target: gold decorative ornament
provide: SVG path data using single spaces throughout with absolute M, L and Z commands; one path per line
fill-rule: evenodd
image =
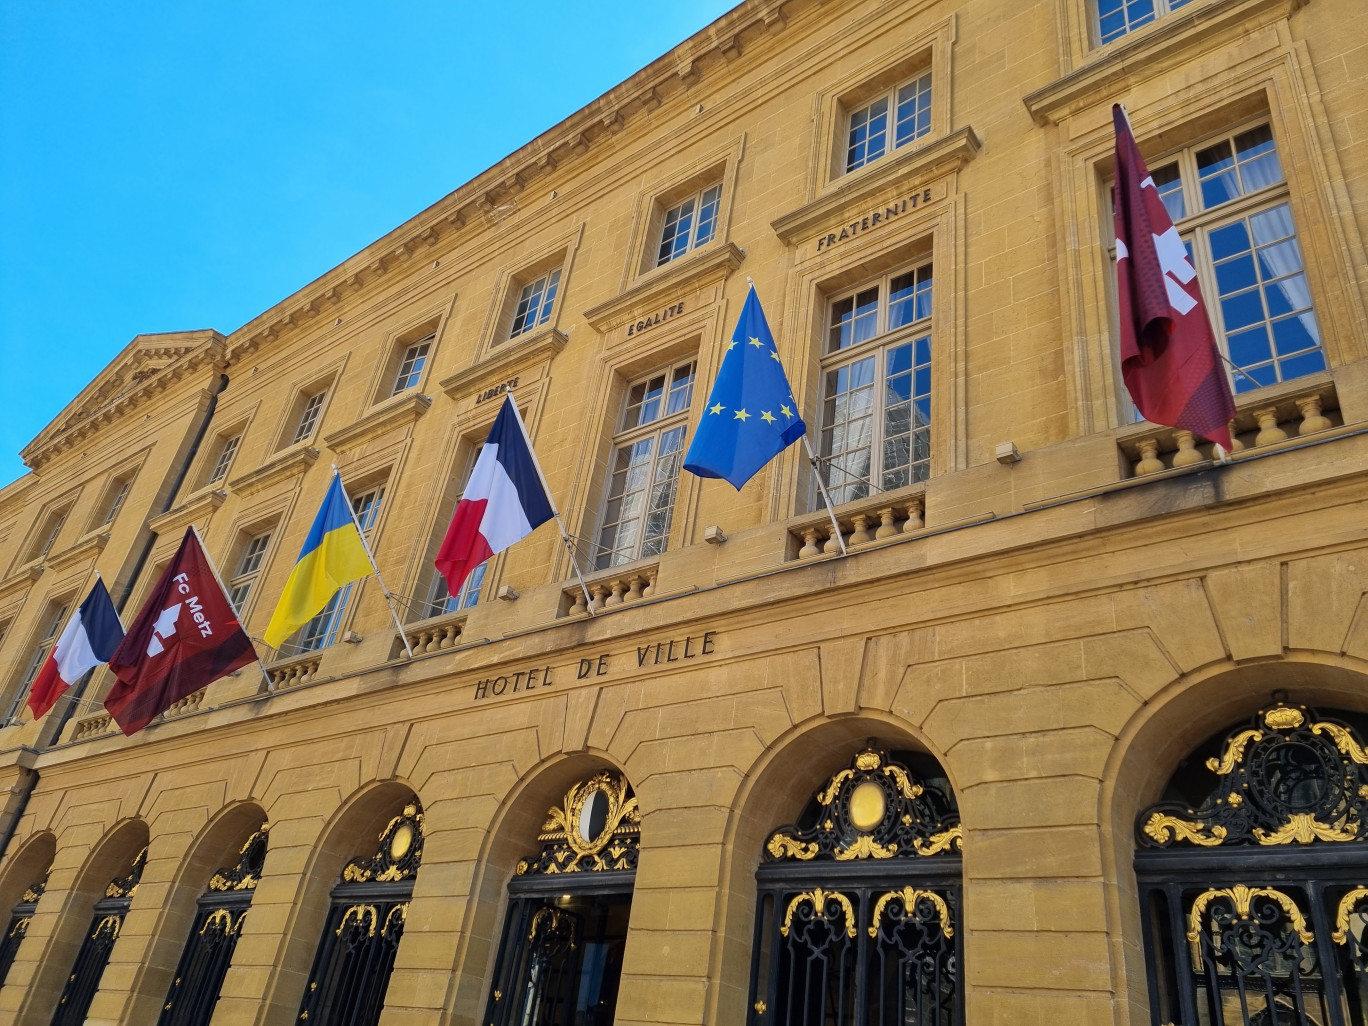
M 1306 721 L 1301 709 L 1280 704 L 1265 711 L 1263 715 L 1265 724 L 1271 729 L 1280 731 L 1294 729 L 1300 726 Z
M 1217 774 L 1223 775 L 1231 772 L 1237 764 L 1243 761 L 1244 750 L 1250 743 L 1261 740 L 1264 736 L 1262 730 L 1248 729 L 1237 734 L 1230 739 L 1225 751 L 1219 760 L 1213 757 L 1207 759 L 1205 764 L 1208 770 Z
M 849 768 L 840 771 L 831 778 L 827 786 L 818 796 L 817 801 L 824 806 L 828 806 L 833 801 L 841 786 L 845 781 L 855 776 L 855 771 Z M 858 765 L 860 756 L 855 759 Z
M 367 937 L 374 937 L 378 923 L 378 911 L 374 905 L 355 905 L 347 908 L 335 933 L 339 937 L 354 918 L 358 927 L 367 925 Z M 366 924 L 369 918 L 369 925 Z
M 1224 898 L 1231 902 L 1236 916 L 1242 919 L 1249 919 L 1252 900 L 1257 897 L 1265 897 L 1275 902 L 1282 908 L 1303 944 L 1313 944 L 1314 936 L 1307 926 L 1304 916 L 1292 898 L 1278 890 L 1266 887 L 1250 887 L 1242 883 L 1227 889 L 1212 889 L 1204 892 L 1195 899 L 1188 917 L 1187 940 L 1195 943 L 1201 935 L 1203 928 L 1203 915 L 1214 900 Z M 1197 966 L 1200 970 L 1200 958 Z
M 873 781 L 866 780 L 855 787 L 850 796 L 849 809 L 851 823 L 859 830 L 867 832 L 873 830 L 883 820 L 887 806 L 883 788 Z
M 1220 845 L 1226 837 L 1226 828 L 1220 825 L 1214 825 L 1207 834 L 1203 824 L 1182 820 L 1172 816 L 1156 812 L 1149 817 L 1143 828 L 1144 833 L 1159 843 L 1164 843 L 1170 840 L 1184 840 L 1202 846 L 1211 847 Z
M 921 785 L 913 781 L 902 767 L 894 764 L 884 765 L 883 772 L 896 782 L 899 792 L 906 798 L 912 799 L 920 796 L 924 790 Z
M 855 843 L 845 848 L 839 848 L 835 850 L 833 856 L 836 861 L 851 861 L 862 858 L 884 859 L 893 857 L 899 848 L 897 844 L 882 845 L 875 841 L 871 834 L 861 834 L 856 839 Z
M 409 903 L 405 902 L 391 908 L 386 918 L 382 932 L 386 934 L 390 932 L 392 923 L 397 919 L 400 925 L 406 924 L 407 912 L 409 908 Z
M 235 924 L 231 913 L 225 909 L 216 909 L 207 917 L 198 934 L 202 937 L 214 924 L 220 924 L 225 934 L 232 933 Z
M 1334 742 L 1339 751 L 1350 758 L 1354 762 L 1360 765 L 1368 765 L 1368 753 L 1357 743 L 1349 732 L 1339 725 L 1327 722 L 1318 722 L 1310 726 L 1311 733 L 1328 735 Z
M 868 928 L 869 937 L 877 937 L 879 923 L 884 910 L 888 903 L 894 900 L 901 901 L 908 914 L 911 914 L 917 901 L 924 899 L 929 900 L 936 909 L 942 932 L 946 938 L 953 937 L 954 930 L 948 907 L 942 896 L 932 891 L 916 889 L 906 885 L 900 890 L 890 891 L 880 896 L 874 905 L 871 924 Z
M 1357 823 L 1347 823 L 1342 827 L 1336 827 L 1317 821 L 1311 813 L 1299 813 L 1291 815 L 1288 822 L 1276 831 L 1264 831 L 1256 828 L 1253 832 L 1259 844 L 1268 846 L 1295 843 L 1308 844 L 1315 840 L 1330 841 L 1348 841 L 1355 840 L 1357 836 Z
M 806 861 L 814 858 L 818 852 L 818 845 L 814 843 L 807 843 L 801 842 L 783 833 L 776 833 L 767 842 L 766 849 L 773 858 L 778 859 L 788 857 Z
M 119 935 L 123 919 L 122 915 L 108 915 L 101 919 L 92 932 L 92 939 L 96 938 L 103 932 L 107 930 L 110 940 L 115 940 Z
M 921 856 L 929 856 L 954 849 L 962 850 L 962 825 L 957 825 L 947 830 L 931 836 L 927 841 L 923 842 L 919 839 L 914 840 L 913 847 L 916 853 Z
M 390 844 L 390 858 L 397 860 L 403 857 L 410 850 L 414 837 L 412 826 L 405 822 L 395 831 Z
M 416 800 L 408 802 L 399 815 L 392 818 L 380 834 L 378 847 L 373 857 L 352 859 L 344 868 L 342 875 L 344 881 L 353 883 L 401 881 L 415 876 L 421 863 L 421 848 L 423 841 L 424 814 Z
M 541 855 L 521 859 L 516 866 L 516 874 L 541 873 L 547 874 L 634 869 L 640 829 L 639 805 L 625 777 L 613 770 L 603 770 L 571 787 L 560 803 L 548 808 L 548 817 L 538 838 L 542 843 Z M 601 814 L 602 823 L 594 828 Z
M 1361 885 L 1352 889 L 1342 897 L 1338 905 L 1335 928 L 1332 934 L 1332 939 L 1335 944 L 1340 945 L 1346 944 L 1348 940 L 1349 916 L 1359 902 L 1368 897 L 1368 888 Z
M 767 1011 L 767 1007 L 765 1001 L 758 1001 L 754 1003 L 753 1007 L 757 1014 L 762 1015 Z
M 856 769 L 865 772 L 871 772 L 879 767 L 883 761 L 881 753 L 872 749 L 866 749 L 856 754 L 854 762 Z
M 10 930 L 9 936 L 13 938 L 20 938 L 25 936 L 29 925 L 31 921 L 31 917 L 25 917 L 16 919 Z
M 845 915 L 846 931 L 849 937 L 854 938 L 857 933 L 854 909 L 849 899 L 838 891 L 828 891 L 818 887 L 809 892 L 803 892 L 795 896 L 787 907 L 780 931 L 781 935 L 787 937 L 790 929 L 793 916 L 799 905 L 806 901 L 810 902 L 819 917 L 826 919 L 825 908 L 827 903 L 832 900 L 838 902 Z

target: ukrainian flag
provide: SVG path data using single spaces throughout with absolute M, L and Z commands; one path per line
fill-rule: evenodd
M 275 649 L 320 611 L 337 591 L 348 583 L 371 574 L 373 567 L 359 533 L 351 507 L 338 474 L 334 472 L 331 485 L 309 533 L 264 635 L 264 640 Z

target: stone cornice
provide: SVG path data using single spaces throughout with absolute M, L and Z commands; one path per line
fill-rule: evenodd
M 222 490 L 208 489 L 190 497 L 179 505 L 151 520 L 148 526 L 155 534 L 164 535 L 181 529 L 219 508 L 227 498 L 227 493 Z
M 569 338 L 556 328 L 548 327 L 527 334 L 516 341 L 496 348 L 486 359 L 456 372 L 441 381 L 439 385 L 447 395 L 455 399 L 477 390 L 483 385 L 497 383 L 511 372 L 536 363 L 548 361 L 565 348 Z
M 40 562 L 35 561 L 20 567 L 12 574 L 0 582 L 0 600 L 7 599 L 12 595 L 29 587 L 41 577 L 45 570 L 45 566 Z
M 54 457 L 125 416 L 148 401 L 162 394 L 196 371 L 211 367 L 223 367 L 226 357 L 225 340 L 218 332 L 209 331 L 184 334 L 203 334 L 207 337 L 195 347 L 182 346 L 138 347 L 110 366 L 55 420 L 20 453 L 24 463 L 37 472 Z M 171 359 L 170 363 L 151 372 L 108 400 L 101 402 L 98 398 L 100 386 L 112 376 L 122 372 L 137 375 L 137 364 L 160 358 Z
M 702 285 L 728 276 L 740 267 L 745 255 L 734 243 L 728 242 L 720 246 L 703 249 L 651 271 L 619 295 L 584 312 L 583 316 L 595 330 L 602 332 L 628 322 L 645 310 L 668 298 L 673 298 L 685 291 L 693 291 Z
M 419 393 L 411 393 L 379 404 L 358 420 L 325 436 L 323 440 L 328 447 L 337 452 L 344 452 L 395 427 L 414 423 L 430 408 L 432 401 L 430 396 Z
M 1023 103 L 1037 124 L 1056 123 L 1081 110 L 1107 102 L 1137 82 L 1148 80 L 1209 50 L 1225 34 L 1236 40 L 1265 25 L 1288 17 L 1310 0 L 1207 0 L 1157 19 L 1154 23 L 1097 49 L 1098 57 L 1056 81 L 1023 97 Z
M 56 569 L 79 562 L 84 558 L 88 558 L 103 550 L 110 539 L 110 534 L 100 529 L 87 534 L 72 545 L 57 553 L 48 555 L 44 561 L 47 568 Z
M 263 465 L 229 482 L 230 489 L 240 496 L 248 496 L 276 483 L 301 474 L 318 459 L 319 452 L 317 448 L 302 445 L 287 449 Z
M 490 228 L 501 219 L 499 209 L 506 207 L 533 182 L 553 175 L 557 169 L 643 120 L 665 104 L 681 100 L 702 79 L 734 64 L 752 44 L 781 32 L 802 11 L 821 0 L 747 0 L 663 56 L 351 258 L 233 333 L 229 359 L 238 361 L 283 334 L 332 310 L 347 296 L 427 252 L 445 236 L 465 229 Z
M 771 227 L 786 245 L 815 233 L 838 220 L 842 212 L 858 204 L 866 204 L 890 190 L 905 187 L 910 179 L 928 181 L 960 169 L 977 154 L 982 144 L 972 127 L 966 126 L 932 142 L 880 160 L 869 172 L 845 176 L 834 186 L 815 199 L 771 221 Z

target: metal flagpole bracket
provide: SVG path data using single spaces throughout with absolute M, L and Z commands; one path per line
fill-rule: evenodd
M 803 440 L 807 451 L 811 466 L 833 528 L 833 536 L 838 542 L 842 555 L 847 555 L 848 551 L 845 543 L 828 493 L 822 478 L 818 459 L 806 434 L 803 434 Z

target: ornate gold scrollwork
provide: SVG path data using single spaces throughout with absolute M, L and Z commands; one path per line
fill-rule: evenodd
M 809 892 L 803 892 L 795 896 L 787 907 L 780 931 L 781 935 L 787 937 L 791 926 L 793 916 L 799 905 L 806 901 L 812 904 L 818 916 L 825 918 L 825 905 L 833 899 L 838 902 L 845 915 L 846 931 L 849 937 L 854 938 L 857 934 L 854 909 L 849 899 L 838 891 L 828 891 L 818 887 Z
M 945 851 L 956 849 L 963 850 L 963 834 L 961 825 L 956 825 L 950 829 L 933 835 L 924 842 L 916 838 L 913 843 L 913 848 L 919 856 L 930 856 Z
M 878 926 L 884 910 L 888 903 L 894 900 L 900 900 L 910 915 L 917 901 L 927 899 L 935 906 L 944 936 L 948 938 L 953 936 L 954 930 L 948 907 L 943 898 L 933 891 L 916 889 L 906 885 L 902 889 L 888 892 L 880 896 L 874 905 L 871 924 L 868 928 L 869 937 L 876 937 L 878 933 Z
M 110 898 L 133 897 L 135 893 L 146 863 L 148 850 L 145 846 L 134 858 L 129 874 L 125 877 L 112 880 L 106 888 L 105 896 Z
M 1342 829 L 1317 821 L 1311 813 L 1298 813 L 1290 816 L 1288 822 L 1275 831 L 1265 831 L 1257 828 L 1252 832 L 1260 845 L 1270 846 L 1294 843 L 1308 844 L 1317 839 L 1324 841 L 1349 841 L 1357 838 L 1357 823 L 1347 823 Z
M 1236 915 L 1242 918 L 1249 918 L 1252 900 L 1257 897 L 1265 897 L 1275 902 L 1282 908 L 1301 941 L 1306 944 L 1313 944 L 1314 936 L 1307 926 L 1304 916 L 1292 898 L 1281 891 L 1266 887 L 1252 887 L 1242 884 L 1237 884 L 1230 888 L 1207 890 L 1198 896 L 1194 901 L 1188 917 L 1187 939 L 1191 942 L 1197 941 L 1203 930 L 1203 915 L 1214 900 L 1224 898 L 1231 901 Z
M 91 937 L 95 938 L 108 928 L 108 932 L 111 940 L 115 940 L 119 935 L 123 919 L 120 915 L 109 915 L 101 919 L 92 932 Z
M 392 818 L 379 836 L 378 848 L 372 857 L 352 859 L 344 868 L 342 875 L 344 881 L 358 883 L 374 880 L 378 882 L 393 882 L 415 877 L 420 864 L 424 832 L 424 812 L 415 798 L 405 806 L 399 815 Z
M 875 841 L 871 834 L 860 834 L 852 845 L 846 848 L 839 848 L 834 851 L 833 858 L 837 861 L 851 861 L 863 858 L 885 859 L 893 857 L 898 850 L 898 845 L 894 843 L 882 845 Z
M 238 859 L 232 867 L 220 868 L 209 881 L 208 890 L 216 892 L 254 890 L 259 880 L 258 873 L 265 854 L 265 843 L 268 835 L 269 825 L 264 822 L 261 827 L 250 835 L 240 849 Z
M 894 764 L 888 764 L 883 767 L 883 772 L 894 780 L 901 794 L 908 799 L 916 798 L 922 794 L 924 790 L 921 785 L 912 781 L 910 777 L 902 767 Z
M 1198 845 L 1210 847 L 1220 845 L 1226 837 L 1226 828 L 1220 825 L 1215 825 L 1210 829 L 1210 833 L 1204 833 L 1202 824 L 1179 819 L 1173 816 L 1156 812 L 1144 823 L 1144 833 L 1158 842 L 1163 843 L 1169 840 L 1185 840 Z
M 397 918 L 401 925 L 406 923 L 407 912 L 409 908 L 409 903 L 405 902 L 391 908 L 386 918 L 383 929 L 383 933 L 389 933 L 391 927 L 391 923 Z
M 233 934 L 235 924 L 231 913 L 225 909 L 215 909 L 206 919 L 199 932 L 201 937 L 215 924 L 221 924 L 224 934 Z
M 1358 903 L 1368 896 L 1368 888 L 1361 885 L 1352 889 L 1341 898 L 1337 909 L 1335 929 L 1332 934 L 1332 939 L 1335 944 L 1340 945 L 1346 944 L 1348 940 L 1349 917 Z
M 1326 734 L 1332 739 L 1340 752 L 1359 765 L 1368 765 L 1368 754 L 1345 729 L 1336 724 L 1325 722 L 1318 722 L 1311 725 L 1310 730 L 1316 734 Z
M 817 801 L 824 806 L 828 806 L 834 800 L 841 786 L 845 781 L 854 777 L 855 771 L 849 768 L 841 770 L 830 779 L 827 786 L 818 796 Z M 857 764 L 860 759 L 857 755 Z
M 535 873 L 551 874 L 634 869 L 640 825 L 640 809 L 625 777 L 613 770 L 603 770 L 571 787 L 560 803 L 549 808 L 539 839 L 542 843 L 541 854 L 520 859 L 515 868 L 516 875 Z M 584 835 L 597 826 L 595 837 Z M 602 802 L 599 808 L 591 807 L 590 802 Z M 602 824 L 590 825 L 602 815 Z
M 766 845 L 766 849 L 773 858 L 777 859 L 789 857 L 804 861 L 813 859 L 818 854 L 818 846 L 815 842 L 811 843 L 805 843 L 797 840 L 781 832 L 773 834 Z
M 1231 738 L 1224 752 L 1219 760 L 1214 757 L 1206 759 L 1206 766 L 1211 772 L 1223 775 L 1231 772 L 1237 763 L 1242 761 L 1245 748 L 1252 742 L 1262 740 L 1263 732 L 1257 729 L 1250 729 L 1240 732 Z
M 31 921 L 31 917 L 25 917 L 17 918 L 11 928 L 9 937 L 21 937 L 25 936 L 29 925 Z
M 335 933 L 339 937 L 354 918 L 358 926 L 365 926 L 368 918 L 367 936 L 374 936 L 378 922 L 378 910 L 372 905 L 355 905 L 347 908 Z
M 609 844 L 615 831 L 624 818 L 629 818 L 638 811 L 637 798 L 627 796 L 628 784 L 622 775 L 610 770 L 604 770 L 571 788 L 566 795 L 561 808 L 553 807 L 549 810 L 549 820 L 545 830 L 563 832 L 563 838 L 578 857 L 597 855 Z M 599 791 L 605 795 L 607 802 L 606 819 L 596 838 L 585 838 L 580 835 L 579 824 L 586 804 Z

